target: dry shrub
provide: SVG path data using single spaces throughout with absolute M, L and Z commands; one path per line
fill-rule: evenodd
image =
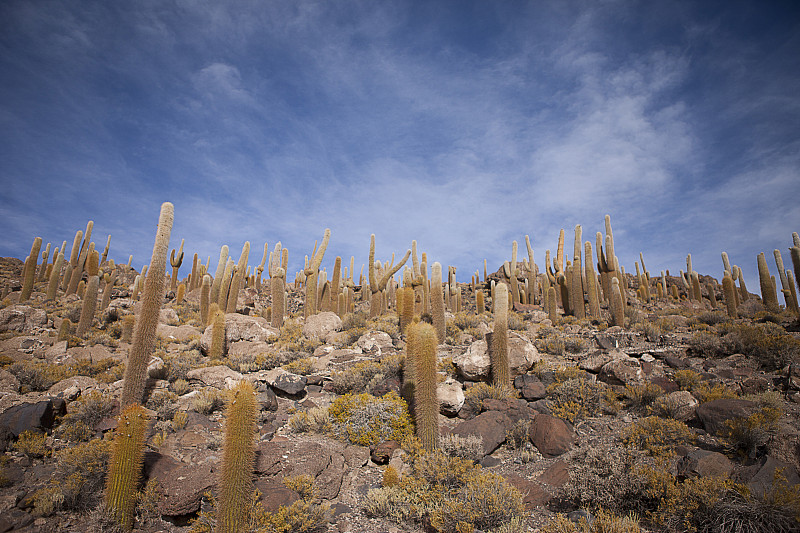
M 378 398 L 367 393 L 356 395 L 348 394 L 337 398 L 330 406 L 328 410 L 328 417 L 332 433 L 337 436 L 352 443 L 365 446 L 374 445 L 386 440 L 393 440 L 401 442 L 412 433 L 411 421 L 406 403 L 395 392 L 390 392 L 382 397 Z
M 800 363 L 800 339 L 787 332 L 781 325 L 768 322 L 764 324 L 752 323 L 732 323 L 724 329 L 726 341 L 733 347 L 733 351 L 740 352 L 753 358 L 764 368 L 768 370 L 773 370 L 781 368 L 791 363 Z
M 542 533 L 639 533 L 643 531 L 639 525 L 638 519 L 634 515 L 620 516 L 616 515 L 603 509 L 598 509 L 594 515 L 594 518 L 591 523 L 583 519 L 577 523 L 571 521 L 563 515 L 559 515 L 544 526 L 541 530 Z
M 664 395 L 664 390 L 659 386 L 648 382 L 643 384 L 627 385 L 625 395 L 630 400 L 632 408 L 641 411 L 647 411 L 658 398 Z
M 590 417 L 601 416 L 604 412 L 615 413 L 619 407 L 619 403 L 612 389 L 602 382 L 595 382 L 580 377 L 554 383 L 547 388 L 548 397 L 552 402 L 551 412 L 555 416 L 568 421 L 573 424 L 578 420 Z
M 651 416 L 640 420 L 628 428 L 624 435 L 623 440 L 626 445 L 633 446 L 646 451 L 652 455 L 658 457 L 672 454 L 675 446 L 693 443 L 696 439 L 690 428 L 685 423 L 671 419 L 666 419 L 655 416 Z
M 481 382 L 466 390 L 464 406 L 471 412 L 480 413 L 485 399 L 497 399 L 501 400 L 516 399 L 518 396 L 516 389 L 507 386 L 497 385 L 491 385 Z

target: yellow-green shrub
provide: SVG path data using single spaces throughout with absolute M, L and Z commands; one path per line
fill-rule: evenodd
M 29 430 L 21 433 L 18 438 L 13 447 L 15 450 L 31 458 L 42 458 L 51 454 L 51 450 L 46 443 L 46 434 Z
M 328 415 L 331 425 L 331 430 L 334 434 L 355 444 L 366 446 L 377 444 L 386 440 L 393 440 L 400 442 L 412 434 L 411 423 L 408 411 L 407 404 L 395 392 L 390 392 L 384 396 L 379 398 L 366 393 L 356 395 L 348 394 L 339 397 L 329 406 Z
M 655 416 L 651 416 L 640 420 L 628 428 L 624 435 L 623 440 L 626 445 L 637 447 L 648 452 L 654 456 L 664 456 L 672 453 L 675 446 L 685 444 L 691 444 L 697 439 L 685 423 L 671 419 L 666 419 Z

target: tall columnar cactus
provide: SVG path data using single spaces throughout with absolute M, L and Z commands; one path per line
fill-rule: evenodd
M 413 321 L 415 312 L 415 295 L 413 287 L 404 287 L 406 288 L 398 289 L 397 294 L 399 318 L 399 324 L 401 332 L 406 332 L 406 328 L 410 326 Z
M 694 298 L 698 303 L 702 303 L 702 295 L 698 272 L 692 270 L 691 275 L 691 281 L 692 293 Z
M 414 365 L 414 410 L 417 435 L 426 451 L 431 452 L 437 449 L 439 445 L 439 427 L 438 423 L 439 405 L 437 394 L 437 357 L 436 353 L 438 342 L 435 330 L 430 324 L 422 322 L 409 325 L 407 332 L 408 340 L 408 354 L 407 361 Z
M 232 279 L 227 300 L 227 304 L 225 310 L 228 313 L 232 313 L 236 312 L 236 308 L 238 301 L 239 292 L 243 285 L 243 282 L 246 271 L 250 248 L 250 241 L 245 241 L 239 260 L 236 267 L 235 274 Z
M 738 280 L 739 284 L 739 297 L 740 301 L 748 301 L 750 296 L 746 286 L 743 274 L 741 268 L 737 265 L 733 265 L 734 273 L 733 280 Z
M 89 249 L 91 242 L 91 236 L 93 228 L 93 221 L 88 221 L 86 230 L 83 236 L 83 242 L 70 278 L 70 283 L 66 294 L 75 294 L 77 291 L 77 287 L 81 279 Z
M 211 316 L 210 320 L 211 324 L 211 342 L 209 352 L 210 359 L 221 359 L 225 352 L 226 334 L 225 313 L 214 304 L 209 312 Z
M 192 268 L 190 273 L 188 291 L 190 292 L 199 286 L 199 280 L 198 276 L 201 275 L 198 271 L 198 265 L 201 269 L 203 265 L 199 263 L 199 257 L 196 252 L 193 256 Z
M 341 266 L 342 260 L 341 256 L 337 256 L 335 260 L 333 275 L 330 287 L 329 309 L 333 311 L 337 310 L 338 306 L 339 295 L 341 291 Z
M 108 306 L 110 302 L 111 293 L 117 278 L 118 272 L 115 268 L 111 273 L 106 275 L 107 277 L 106 284 L 103 293 L 101 301 L 100 312 L 104 311 Z
M 83 236 L 83 230 L 78 230 L 74 238 L 69 260 L 62 280 L 61 289 L 66 292 L 68 289 L 71 278 L 71 272 L 76 269 L 80 248 L 81 240 Z
M 798 314 L 799 310 L 796 302 L 792 295 L 793 283 L 790 284 L 783 262 L 781 254 L 779 250 L 775 249 L 774 252 L 774 256 L 781 283 L 781 293 L 783 294 L 786 305 L 786 308 L 793 312 L 794 314 Z
M 201 320 L 204 326 L 208 325 L 209 319 L 209 310 L 211 290 L 211 276 L 207 274 L 203 276 L 200 299 L 200 310 Z
M 23 269 L 23 275 L 22 290 L 18 301 L 23 302 L 29 299 L 32 293 L 36 274 L 36 268 L 38 264 L 38 258 L 42 242 L 41 237 L 35 237 L 30 254 L 26 260 Z
M 558 316 L 557 309 L 556 291 L 555 287 L 551 285 L 547 290 L 547 308 L 548 316 L 552 324 L 556 324 Z
M 480 315 L 485 312 L 485 300 L 484 293 L 482 289 L 478 289 L 476 292 L 476 313 Z
M 433 325 L 436 331 L 437 337 L 440 341 L 444 342 L 446 331 L 446 326 L 444 310 L 444 301 L 442 285 L 442 271 L 440 263 L 434 262 L 432 266 L 431 284 L 430 291 L 430 302 Z
M 331 234 L 330 229 L 326 228 L 324 232 L 323 239 L 319 249 L 315 249 L 307 267 L 304 271 L 306 278 L 306 284 L 304 310 L 304 317 L 308 317 L 316 314 L 318 309 L 317 292 L 317 280 L 319 273 L 319 269 L 330 239 Z
M 589 307 L 589 317 L 593 319 L 600 319 L 600 314 L 599 297 L 597 287 L 597 278 L 592 263 L 592 249 L 590 241 L 584 242 L 584 250 L 585 264 L 584 266 L 586 282 L 586 292 L 588 293 Z
M 271 287 L 270 289 L 272 302 L 272 308 L 271 323 L 272 327 L 279 328 L 283 325 L 284 318 L 286 311 L 285 280 L 286 275 L 285 270 L 281 267 L 276 268 L 270 281 Z
M 100 259 L 100 264 L 102 264 L 106 262 L 108 257 L 108 254 L 110 249 L 110 245 L 111 235 L 108 235 L 106 244 L 104 250 Z
M 257 275 L 255 283 L 255 287 L 257 291 L 261 291 L 262 276 L 269 254 L 269 247 L 268 242 L 265 242 L 263 252 L 262 259 L 260 263 L 256 269 Z
M 510 366 L 509 362 L 507 333 L 508 325 L 508 309 L 509 305 L 508 288 L 505 284 L 501 282 L 496 286 L 495 293 L 495 299 L 494 328 L 491 340 L 490 354 L 491 358 L 493 384 L 497 386 L 510 386 Z
M 619 284 L 619 280 L 615 277 L 611 279 L 611 303 L 610 301 L 612 320 L 612 325 L 624 327 L 624 317 L 625 317 L 623 304 L 623 300 Z
M 59 252 L 57 256 L 51 273 L 46 295 L 47 300 L 53 300 L 56 298 L 58 289 L 61 270 L 64 263 L 64 253 Z
M 248 381 L 241 381 L 237 387 L 230 391 L 224 418 L 225 422 L 223 456 L 218 488 L 217 529 L 222 533 L 236 533 L 247 530 L 253 487 L 253 472 L 255 456 L 256 430 L 256 399 L 253 387 Z
M 764 253 L 763 252 L 758 255 L 757 262 L 758 266 L 759 278 L 763 304 L 770 311 L 779 311 L 779 306 L 776 292 L 776 288 L 771 279 Z
M 796 246 L 790 247 L 790 254 L 793 265 L 794 273 L 794 278 L 796 283 L 800 288 L 800 247 Z
M 211 288 L 211 302 L 218 302 L 220 289 L 228 260 L 229 248 L 227 245 L 222 245 L 220 252 L 219 259 L 213 279 L 213 282 Z
M 47 243 L 46 248 L 44 252 L 42 252 L 42 263 L 36 276 L 36 281 L 44 281 L 47 270 L 48 264 L 48 258 L 50 255 L 51 243 Z
M 148 421 L 146 411 L 142 406 L 133 404 L 124 408 L 117 424 L 109 467 L 109 472 L 106 483 L 106 494 L 105 499 L 107 508 L 125 531 L 132 529 L 135 512 L 137 486 L 141 475 Z
M 525 239 L 528 256 L 529 269 L 528 270 L 528 304 L 534 304 L 538 303 L 538 279 L 536 269 L 536 265 L 534 261 L 534 252 L 528 235 L 526 235 Z
M 229 258 L 226 264 L 222 277 L 218 298 L 216 302 L 224 313 L 227 308 L 227 302 L 234 270 L 236 267 L 232 258 Z
M 722 279 L 723 290 L 727 311 L 730 318 L 736 318 L 738 317 L 736 301 L 735 286 L 733 280 L 728 272 L 726 272 Z
M 158 319 L 163 299 L 164 279 L 169 241 L 174 215 L 174 206 L 166 201 L 161 207 L 158 226 L 151 260 L 142 297 L 141 306 L 137 319 L 131 347 L 125 371 L 121 402 L 121 407 L 136 403 L 142 403 L 147 375 L 147 366 L 155 345 Z
M 374 318 L 380 315 L 384 306 L 383 292 L 386 288 L 388 282 L 392 279 L 394 275 L 406 262 L 410 256 L 412 250 L 408 249 L 402 260 L 395 265 L 391 266 L 387 266 L 383 272 L 379 272 L 375 262 L 375 236 L 373 233 L 370 238 L 369 265 L 369 285 L 371 293 L 370 306 L 370 317 Z M 392 258 L 394 260 L 394 253 Z
M 517 264 L 518 245 L 517 241 L 512 241 L 512 258 L 509 267 L 509 275 L 511 298 L 512 303 L 518 303 L 519 300 L 518 293 Z
M 99 268 L 99 252 L 93 251 L 90 255 L 86 264 L 86 268 L 88 275 L 88 282 L 84 294 L 81 314 L 76 333 L 76 337 L 84 337 L 91 326 L 93 321 L 96 308 L 99 285 L 99 278 L 98 274 Z
M 175 249 L 172 250 L 170 256 L 170 264 L 172 267 L 172 274 L 171 278 L 170 291 L 175 292 L 177 289 L 178 272 L 180 267 L 182 264 L 184 256 L 184 252 L 183 248 L 184 244 L 184 239 L 182 239 L 180 246 L 177 253 L 177 259 Z

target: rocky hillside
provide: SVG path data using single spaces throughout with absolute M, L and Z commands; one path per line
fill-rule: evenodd
M 425 451 L 415 437 L 415 391 L 426 378 L 414 377 L 393 291 L 382 313 L 370 313 L 370 303 L 354 285 L 352 307 L 340 315 L 327 309 L 304 318 L 305 286 L 287 283 L 285 320 L 279 328 L 265 318 L 274 305 L 269 282 L 244 287 L 218 323 L 201 317 L 201 288 L 175 294 L 167 281 L 156 330 L 157 340 L 147 365 L 145 447 L 131 527 L 138 531 L 212 531 L 228 503 L 218 495 L 234 388 L 243 380 L 252 384 L 256 397 L 252 498 L 247 497 L 248 530 L 359 532 L 440 531 L 800 531 L 800 367 L 797 316 L 785 310 L 766 310 L 757 296 L 743 292 L 736 318 L 728 317 L 722 285 L 706 276 L 699 301 L 675 278 L 665 279 L 666 289 L 645 295 L 637 278 L 626 275 L 622 289 L 626 303 L 622 325 L 614 325 L 609 302 L 601 301 L 599 317 L 579 318 L 532 303 L 513 302 L 505 332 L 495 328 L 490 282 L 510 281 L 501 269 L 478 284 L 461 284 L 445 315 L 445 339 L 437 346 L 438 452 Z M 39 277 L 28 300 L 21 302 L 22 261 L 0 260 L 0 286 L 4 287 L 0 323 L 0 531 L 107 531 L 119 527 L 113 513 L 105 511 L 106 479 L 117 430 L 124 373 L 140 298 L 134 270 L 102 262 L 98 308 L 85 335 L 74 335 L 85 304 L 78 293 L 46 299 L 47 281 Z M 493 386 L 494 335 L 506 337 L 510 382 Z M 104 274 L 114 271 L 109 304 L 101 310 Z M 423 308 L 409 322 L 436 321 Z

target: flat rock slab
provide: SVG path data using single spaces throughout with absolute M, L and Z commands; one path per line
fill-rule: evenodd
M 62 399 L 49 399 L 35 403 L 20 404 L 12 407 L 0 414 L 0 429 L 7 429 L 15 438 L 25 431 L 43 431 L 52 427 L 56 416 L 63 416 L 66 412 L 66 402 Z
M 318 488 L 320 497 L 326 499 L 332 499 L 338 496 L 341 486 L 346 463 L 344 453 L 345 445 L 333 441 L 322 443 L 303 441 L 298 442 L 282 441 L 259 442 L 256 453 L 255 471 L 258 476 L 277 477 L 281 478 L 300 475 L 308 475 L 315 479 L 315 484 Z
M 216 485 L 218 477 L 216 464 L 189 465 L 178 461 L 170 457 L 154 452 L 146 452 L 144 470 L 146 480 L 153 479 L 158 481 L 160 489 L 160 497 L 157 505 L 160 514 L 170 516 L 183 516 L 199 511 L 203 494 Z

